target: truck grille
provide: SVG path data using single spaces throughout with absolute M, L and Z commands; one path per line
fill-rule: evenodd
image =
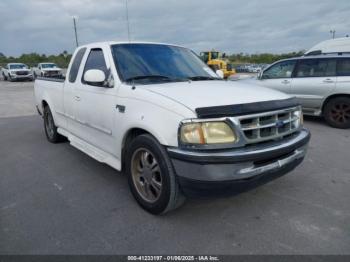
M 27 75 L 28 73 L 28 71 L 18 71 L 17 70 L 16 75 Z
M 241 127 L 242 132 L 247 144 L 257 143 L 270 140 L 274 140 L 288 135 L 298 130 L 299 130 L 302 116 L 301 109 L 300 107 L 295 107 L 276 111 L 238 117 L 239 123 Z
M 46 74 L 44 75 L 50 76 L 54 76 L 58 75 L 58 71 L 48 71 L 44 73 Z

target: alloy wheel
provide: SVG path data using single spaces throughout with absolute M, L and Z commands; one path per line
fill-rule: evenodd
M 157 160 L 153 154 L 148 150 L 144 148 L 140 148 L 134 152 L 131 161 L 131 173 L 133 182 L 138 193 L 144 200 L 150 203 L 156 202 L 159 198 L 162 192 L 162 176 L 161 172 L 160 167 Z
M 332 120 L 338 123 L 342 124 L 347 122 L 350 121 L 350 104 L 344 103 L 339 103 L 341 104 L 336 104 L 331 108 L 331 112 L 330 117 L 331 115 Z

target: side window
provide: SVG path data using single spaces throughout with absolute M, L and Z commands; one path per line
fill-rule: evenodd
M 337 75 L 340 76 L 350 76 L 350 59 L 339 59 L 338 62 L 337 71 Z
M 270 79 L 287 78 L 291 78 L 296 62 L 296 60 L 291 60 L 289 61 L 283 61 L 276 64 L 264 71 L 262 78 L 265 79 Z
M 303 59 L 305 60 L 300 60 L 298 66 L 296 74 L 296 77 L 327 77 L 336 76 L 336 60 L 334 59 Z
M 75 57 L 70 70 L 69 75 L 69 82 L 74 83 L 76 80 L 80 66 L 81 62 L 86 50 L 86 48 L 83 48 L 79 50 Z
M 94 69 L 102 70 L 105 74 L 106 77 L 108 73 L 108 71 L 102 49 L 98 48 L 94 49 L 91 49 L 90 53 L 87 59 L 84 70 L 83 75 L 84 77 L 85 72 L 89 70 Z M 82 82 L 85 83 L 85 82 L 82 77 Z

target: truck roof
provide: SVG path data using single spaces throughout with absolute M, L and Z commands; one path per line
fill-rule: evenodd
M 79 46 L 79 48 L 84 47 L 90 48 L 89 47 L 108 45 L 108 46 L 120 44 L 151 44 L 164 45 L 180 47 L 184 47 L 179 45 L 173 44 L 156 42 L 138 41 L 106 41 L 104 42 L 96 42 Z

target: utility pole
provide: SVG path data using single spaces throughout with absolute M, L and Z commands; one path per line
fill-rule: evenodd
M 330 32 L 332 35 L 332 39 L 335 39 L 335 36 L 336 30 L 332 29 L 334 30 L 330 30 Z
M 78 39 L 77 30 L 76 21 L 77 17 L 75 16 L 73 16 L 74 29 L 75 33 L 76 46 L 78 47 L 79 46 Z
M 126 0 L 126 16 L 127 26 L 128 40 L 130 43 L 130 34 L 129 19 L 128 4 L 128 0 Z

